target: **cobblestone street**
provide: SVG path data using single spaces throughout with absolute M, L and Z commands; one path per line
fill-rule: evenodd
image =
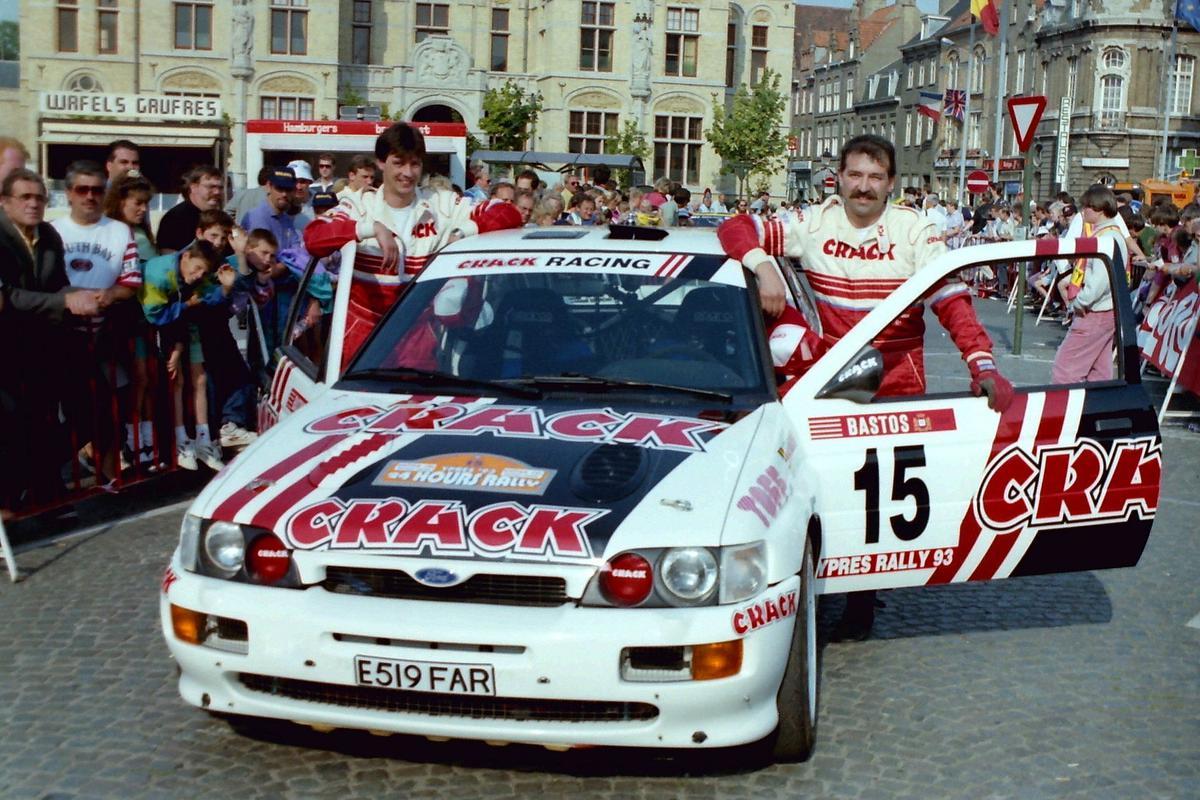
M 175 690 L 175 670 L 161 638 L 157 606 L 162 572 L 177 539 L 182 507 L 171 507 L 96 533 L 21 552 L 22 583 L 0 582 L 4 634 L 0 647 L 0 720 L 0 798 L 76 798 L 479 797 L 896 798 L 961 797 L 1194 798 L 1200 795 L 1200 563 L 1196 555 L 1197 479 L 1200 474 L 1200 437 L 1176 427 L 1164 429 L 1165 479 L 1158 519 L 1142 562 L 1135 569 L 1017 579 L 1006 582 L 888 592 L 871 641 L 823 647 L 820 729 L 815 756 L 806 764 L 763 767 L 743 763 L 737 753 L 699 759 L 626 750 L 555 752 L 517 745 L 502 747 L 340 731 L 326 734 L 281 724 L 246 734 L 183 703 Z M 840 611 L 840 597 L 823 602 L 821 628 L 827 634 Z

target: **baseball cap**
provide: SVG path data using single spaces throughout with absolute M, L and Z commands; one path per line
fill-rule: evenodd
M 268 176 L 268 183 L 275 188 L 281 190 L 291 190 L 295 188 L 296 182 L 296 176 L 294 172 L 291 168 L 274 168 Z
M 322 191 L 313 194 L 311 203 L 314 210 L 321 211 L 336 206 L 339 202 L 336 195 L 331 192 L 326 192 Z
M 288 163 L 287 167 L 293 171 L 296 180 L 303 180 L 311 182 L 314 180 L 312 173 L 310 164 L 304 160 L 298 159 Z

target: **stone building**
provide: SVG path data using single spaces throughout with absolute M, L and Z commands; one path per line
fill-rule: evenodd
M 185 0 L 145 4 L 134 0 L 21 0 L 22 68 L 20 102 L 30 147 L 46 175 L 57 178 L 72 158 L 97 155 L 97 148 L 122 135 L 146 145 L 144 169 L 159 186 L 169 184 L 188 163 L 224 162 L 240 184 L 264 154 L 247 151 L 247 131 L 262 120 L 337 120 L 340 105 L 376 106 L 390 118 L 426 122 L 460 122 L 478 135 L 484 92 L 509 80 L 543 96 L 544 109 L 530 143 L 530 149 L 598 151 L 625 120 L 635 121 L 653 145 L 648 177 L 669 176 L 694 187 L 724 184 L 720 160 L 703 139 L 712 117 L 712 106 L 769 67 L 790 81 L 794 16 L 792 0 L 725 1 L 495 0 L 420 3 L 413 0 Z M 269 160 L 319 152 L 316 135 L 357 147 L 352 132 L 331 124 L 299 126 L 310 133 L 289 143 L 283 133 L 250 141 L 273 142 Z M 782 195 L 784 178 L 779 175 L 775 192 Z

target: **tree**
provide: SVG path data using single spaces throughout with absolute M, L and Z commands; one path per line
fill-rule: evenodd
M 722 174 L 734 174 L 738 180 L 738 193 L 744 197 L 750 177 L 757 175 L 767 178 L 783 169 L 787 143 L 786 135 L 782 127 L 786 105 L 786 97 L 780 90 L 780 74 L 766 69 L 760 82 L 750 89 L 745 83 L 738 88 L 728 109 L 719 104 L 717 95 L 713 95 L 713 124 L 704 134 L 714 150 L 723 159 Z
M 484 115 L 479 124 L 480 129 L 489 136 L 489 149 L 507 151 L 521 150 L 525 148 L 543 106 L 543 96 L 539 93 L 526 93 L 511 78 L 499 89 L 487 89 L 482 102 Z
M 634 121 L 626 119 L 618 133 L 605 139 L 604 146 L 604 152 L 611 154 L 617 154 L 634 155 L 644 160 L 650 157 L 651 148 L 645 135 Z M 630 170 L 616 170 L 615 177 L 618 184 L 624 190 L 630 189 L 631 179 Z

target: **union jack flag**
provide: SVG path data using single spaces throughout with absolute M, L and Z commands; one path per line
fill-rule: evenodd
M 964 121 L 965 112 L 966 94 L 965 90 L 946 89 L 943 100 L 943 113 L 961 123 Z

